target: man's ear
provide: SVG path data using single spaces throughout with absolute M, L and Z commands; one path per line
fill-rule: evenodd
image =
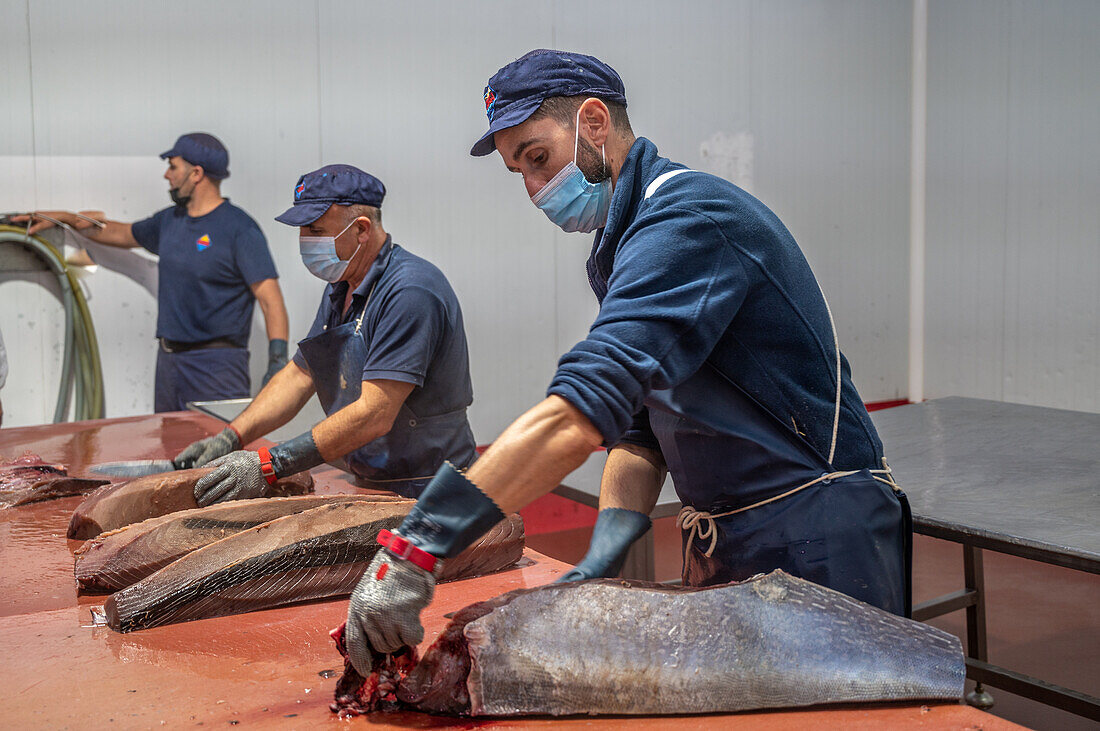
M 579 108 L 578 122 L 581 134 L 597 148 L 604 146 L 610 134 L 611 128 L 611 119 L 610 112 L 605 103 L 597 98 L 591 97 L 582 102 Z
M 357 227 L 357 241 L 361 244 L 365 244 L 369 242 L 373 225 L 373 221 L 367 216 L 360 216 L 356 219 L 355 224 Z

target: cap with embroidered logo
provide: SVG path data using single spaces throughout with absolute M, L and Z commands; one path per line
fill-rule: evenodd
M 551 97 L 587 95 L 626 105 L 625 88 L 621 79 L 615 70 L 595 57 L 576 53 L 538 48 L 502 68 L 490 78 L 483 95 L 490 129 L 471 147 L 470 154 L 474 156 L 488 155 L 496 149 L 493 136 L 496 132 L 521 124 L 535 112 L 544 100 Z
M 294 204 L 274 220 L 292 226 L 303 226 L 311 224 L 323 215 L 332 204 L 349 205 L 361 204 L 380 208 L 386 191 L 382 181 L 352 165 L 329 165 L 303 175 L 298 180 L 293 190 Z
M 201 167 L 207 176 L 217 179 L 222 179 L 229 176 L 228 163 L 229 156 L 226 147 L 214 136 L 206 133 L 198 132 L 183 134 L 178 138 L 172 148 L 160 154 L 160 159 L 167 159 L 178 156 L 190 164 Z

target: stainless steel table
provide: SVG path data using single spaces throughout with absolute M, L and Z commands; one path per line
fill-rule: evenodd
M 915 532 L 963 545 L 965 588 L 914 607 L 914 618 L 923 620 L 961 609 L 966 609 L 968 676 L 979 683 L 967 701 L 984 708 L 993 704 L 982 688 L 984 683 L 1094 719 L 1100 719 L 1100 699 L 1048 683 L 987 663 L 982 549 L 986 549 L 1091 573 L 1100 573 L 1100 415 L 966 398 L 945 398 L 873 413 L 873 418 L 898 481 L 911 500 Z

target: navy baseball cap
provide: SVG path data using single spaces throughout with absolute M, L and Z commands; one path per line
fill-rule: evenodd
M 340 164 L 326 166 L 301 176 L 294 188 L 294 205 L 274 220 L 292 226 L 303 226 L 311 224 L 323 215 L 332 204 L 349 205 L 361 204 L 380 208 L 386 191 L 382 182 L 373 176 L 353 166 Z
M 201 166 L 207 176 L 221 180 L 229 176 L 228 163 L 229 156 L 226 148 L 217 138 L 210 134 L 199 132 L 194 132 L 180 136 L 175 143 L 172 148 L 160 155 L 160 159 L 167 159 L 175 156 L 179 156 L 192 165 Z
M 624 83 L 614 69 L 592 56 L 555 50 L 539 49 L 530 52 L 502 68 L 490 78 L 483 93 L 490 129 L 471 147 L 470 154 L 474 156 L 488 155 L 495 150 L 494 133 L 520 124 L 532 115 L 545 99 L 552 97 L 586 95 L 626 104 Z

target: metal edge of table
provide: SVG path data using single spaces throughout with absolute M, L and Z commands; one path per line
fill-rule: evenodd
M 953 523 L 926 517 L 913 513 L 914 532 L 931 537 L 974 546 L 980 548 L 1094 574 L 1100 574 L 1100 557 L 1092 553 L 1057 545 L 1016 538 L 1004 534 L 978 528 L 965 528 Z

